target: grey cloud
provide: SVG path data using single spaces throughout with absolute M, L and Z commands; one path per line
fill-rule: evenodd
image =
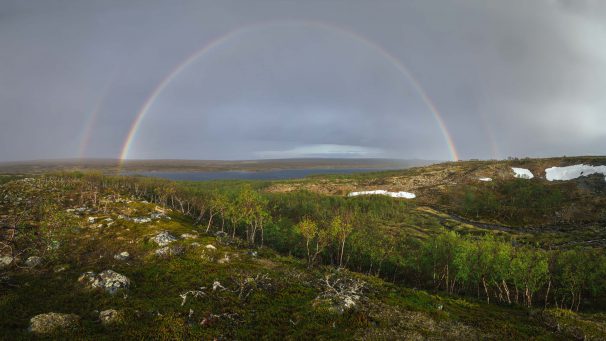
M 237 28 L 242 31 L 193 63 L 169 85 L 155 101 L 132 146 L 130 158 L 197 158 L 230 159 L 263 157 L 267 155 L 316 155 L 324 149 L 326 156 L 362 154 L 380 157 L 446 159 L 450 157 L 444 136 L 414 87 L 385 56 L 386 52 L 406 65 L 441 113 L 463 159 L 530 155 L 599 154 L 606 148 L 606 102 L 602 93 L 606 86 L 606 10 L 602 1 L 469 1 L 270 1 L 105 1 L 101 2 L 63 1 L 0 1 L 0 160 L 77 157 L 92 113 L 100 102 L 85 157 L 117 157 L 138 110 L 167 73 L 195 51 Z

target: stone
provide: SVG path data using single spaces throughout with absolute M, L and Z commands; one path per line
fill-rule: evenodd
M 130 285 L 130 281 L 127 277 L 112 270 L 105 270 L 98 274 L 90 271 L 83 274 L 79 277 L 78 281 L 88 286 L 93 289 L 102 289 L 111 294 L 115 294 L 117 292 L 122 289 L 128 289 Z
M 218 281 L 214 281 L 213 283 L 212 290 L 215 291 L 219 289 L 224 290 L 225 290 L 225 287 L 221 285 L 222 284 Z
M 196 235 L 188 233 L 183 233 L 185 234 L 181 234 L 181 238 L 184 239 L 196 239 L 199 237 Z
M 141 224 L 144 223 L 148 223 L 152 221 L 152 219 L 147 217 L 142 217 L 140 218 L 133 218 L 133 222 Z
M 215 233 L 215 237 L 222 238 L 226 238 L 230 236 L 226 233 L 227 232 L 222 231 L 218 231 Z
M 42 258 L 38 256 L 31 256 L 26 259 L 25 264 L 26 265 L 29 267 L 35 267 L 39 266 L 42 262 Z
M 122 322 L 123 318 L 123 314 L 121 312 L 114 309 L 106 309 L 108 310 L 104 310 L 99 313 L 99 319 L 103 325 L 109 325 L 117 323 Z
M 74 328 L 78 326 L 80 322 L 80 317 L 74 314 L 66 314 L 51 312 L 52 313 L 41 314 L 37 315 L 30 319 L 30 325 L 29 330 L 30 332 L 42 334 L 49 333 L 62 329 L 70 329 Z
M 166 231 L 162 231 L 151 239 L 153 241 L 157 244 L 162 247 L 166 246 L 171 243 L 177 240 L 177 239 L 168 232 Z
M 175 245 L 173 246 L 166 246 L 156 250 L 155 255 L 161 258 L 168 258 L 172 256 L 177 256 L 181 255 L 185 253 L 185 249 L 183 246 L 179 245 Z
M 211 244 L 209 244 L 204 247 L 208 250 L 216 250 L 216 247 Z
M 155 255 L 158 257 L 162 258 L 166 258 L 170 256 L 170 247 L 166 246 L 159 249 L 155 250 Z
M 161 213 L 151 213 L 150 216 L 151 219 L 156 220 L 163 219 L 161 218 L 165 217 L 165 214 Z
M 114 259 L 121 261 L 124 261 L 130 258 L 130 254 L 126 251 L 124 251 L 120 253 L 114 255 Z
M 5 256 L 0 257 L 0 269 L 3 269 L 8 267 L 13 263 L 14 259 L 15 258 L 9 255 L 7 255 Z
M 223 258 L 222 258 L 217 261 L 219 264 L 223 264 L 228 263 L 230 262 L 230 258 L 228 254 L 226 253 Z

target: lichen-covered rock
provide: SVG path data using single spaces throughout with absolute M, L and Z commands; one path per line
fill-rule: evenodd
M 186 233 L 182 234 L 181 233 L 181 238 L 184 239 L 194 239 L 198 238 L 198 236 L 194 234 Z
M 0 269 L 3 269 L 9 267 L 13 262 L 14 261 L 14 257 L 8 255 L 0 257 Z
M 118 290 L 123 289 L 127 289 L 130 285 L 130 281 L 127 277 L 112 270 L 105 270 L 98 274 L 89 271 L 81 275 L 78 280 L 79 282 L 83 283 L 93 289 L 100 288 L 111 294 L 115 294 Z
M 124 261 L 130 258 L 130 254 L 126 251 L 122 251 L 124 252 L 119 253 L 115 255 L 114 254 L 114 259 L 121 261 Z
M 185 253 L 185 249 L 183 246 L 179 245 L 176 245 L 172 246 L 166 246 L 156 250 L 155 253 L 156 256 L 162 258 L 168 258 L 172 256 L 177 256 L 181 255 Z
M 29 267 L 35 267 L 39 266 L 42 262 L 42 258 L 38 256 L 31 256 L 27 258 L 25 262 L 25 265 Z
M 218 260 L 217 263 L 221 264 L 225 264 L 230 262 L 230 258 L 228 254 L 226 252 L 224 256 L 224 257 Z
M 166 246 L 171 243 L 177 240 L 173 235 L 166 231 L 162 231 L 151 239 L 151 240 L 157 244 L 162 247 Z
M 109 325 L 121 322 L 123 319 L 123 315 L 121 312 L 114 309 L 106 309 L 108 310 L 104 310 L 99 313 L 99 319 L 103 325 Z
M 70 329 L 74 328 L 78 325 L 80 321 L 80 317 L 74 314 L 66 314 L 51 312 L 52 313 L 41 314 L 37 315 L 30 319 L 30 324 L 29 331 L 40 334 L 49 333 L 62 329 Z

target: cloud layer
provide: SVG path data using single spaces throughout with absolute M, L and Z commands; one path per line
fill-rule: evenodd
M 0 13 L 0 160 L 78 157 L 118 157 L 131 124 L 156 86 L 178 65 L 194 52 L 225 37 L 179 74 L 153 102 L 130 149 L 129 158 L 246 159 L 272 157 L 337 156 L 451 159 L 443 131 L 415 88 L 395 64 L 405 65 L 439 110 L 462 158 L 602 154 L 606 147 L 606 6 L 600 1 L 512 1 L 492 2 L 466 1 L 308 1 L 304 2 L 260 1 L 180 1 L 107 1 L 100 3 L 73 1 L 3 1 Z

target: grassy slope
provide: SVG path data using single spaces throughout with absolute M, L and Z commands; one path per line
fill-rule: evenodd
M 188 247 L 185 255 L 162 261 L 153 256 L 155 246 L 147 239 L 162 229 L 177 235 L 200 230 L 183 217 L 173 214 L 172 219 L 143 224 L 117 220 L 112 227 L 95 228 L 88 224 L 85 216 L 73 220 L 74 228 L 68 229 L 61 238 L 62 244 L 56 254 L 46 254 L 44 266 L 36 269 L 13 269 L 8 275 L 17 286 L 2 286 L 0 298 L 0 332 L 3 339 L 19 339 L 32 337 L 26 330 L 31 316 L 52 311 L 77 314 L 82 317 L 82 326 L 75 331 L 55 334 L 52 338 L 97 339 L 180 339 L 184 338 L 291 339 L 413 338 L 424 337 L 465 339 L 486 337 L 500 339 L 558 338 L 569 334 L 554 334 L 542 315 L 519 308 L 500 307 L 479 302 L 431 295 L 425 292 L 392 285 L 374 277 L 343 271 L 334 276 L 363 280 L 367 288 L 355 308 L 342 314 L 331 312 L 330 306 L 314 304 L 316 298 L 325 288 L 320 284 L 325 275 L 335 274 L 333 269 L 325 268 L 308 271 L 300 259 L 281 256 L 268 249 L 263 249 L 257 257 L 250 256 L 245 248 L 221 244 L 215 237 L 200 235 L 199 239 L 178 241 Z M 112 269 L 129 277 L 133 281 L 130 289 L 115 296 L 83 288 L 76 280 L 83 271 L 99 271 Z M 134 202 L 111 205 L 106 215 L 116 218 L 117 214 L 146 215 L 154 209 L 153 205 Z M 98 321 L 97 311 L 109 308 L 122 310 L 127 314 L 124 323 L 104 328 Z M 207 295 L 197 298 L 190 297 L 183 307 L 179 295 L 189 290 L 212 286 L 213 281 L 219 281 L 229 290 L 213 292 L 206 290 Z M 246 290 L 254 289 L 248 299 L 240 298 L 233 292 L 244 279 L 267 274 L 267 281 L 248 282 Z M 570 335 L 581 325 L 592 323 L 593 316 L 567 314 L 564 318 L 572 325 Z M 126 262 L 114 260 L 113 254 L 127 250 L 134 258 Z M 215 245 L 219 250 L 213 252 L 192 246 L 192 242 Z M 232 262 L 220 265 L 217 260 L 228 254 Z M 597 323 L 594 333 L 603 333 L 603 324 Z M 209 318 L 210 314 L 230 314 L 219 318 Z M 206 325 L 199 324 L 205 318 L 211 321 Z M 56 271 L 61 267 L 67 267 L 65 271 Z
M 473 225 L 485 230 L 492 230 L 516 236 L 524 241 L 546 245 L 571 245 L 591 241 L 606 241 L 602 224 L 606 219 L 606 184 L 600 174 L 571 181 L 558 181 L 550 182 L 544 179 L 544 171 L 547 167 L 572 165 L 582 163 L 597 165 L 606 164 L 606 157 L 577 157 L 571 158 L 532 159 L 524 160 L 452 162 L 404 170 L 356 174 L 315 176 L 300 180 L 275 181 L 264 188 L 271 193 L 289 193 L 303 190 L 321 194 L 343 196 L 352 191 L 382 189 L 394 191 L 409 191 L 418 195 L 414 202 L 421 210 L 428 211 L 421 207 L 429 207 L 451 226 L 460 226 L 457 216 L 462 217 L 466 229 Z M 536 177 L 531 180 L 515 179 L 510 167 L 522 167 L 530 169 Z M 492 177 L 492 182 L 479 182 L 480 177 Z M 450 220 L 445 213 L 453 215 Z M 414 216 L 419 212 L 411 212 Z

